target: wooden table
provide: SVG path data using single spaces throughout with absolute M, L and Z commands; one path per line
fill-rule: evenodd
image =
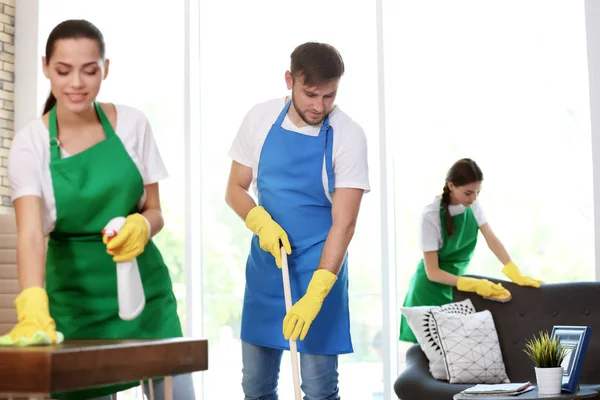
M 117 383 L 137 381 L 157 377 L 168 376 L 208 370 L 208 342 L 204 340 L 185 338 L 174 339 L 146 340 L 82 340 L 66 341 L 61 345 L 17 348 L 11 347 L 0 347 L 0 399 L 20 398 L 41 399 L 47 398 L 53 393 L 100 386 Z M 170 385 L 170 379 L 165 379 L 165 391 Z

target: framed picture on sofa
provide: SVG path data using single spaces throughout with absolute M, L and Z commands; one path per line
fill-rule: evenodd
M 552 331 L 551 338 L 558 337 L 562 346 L 570 349 L 562 364 L 563 368 L 562 391 L 573 393 L 577 391 L 578 383 L 591 332 L 591 328 L 584 326 L 554 326 Z

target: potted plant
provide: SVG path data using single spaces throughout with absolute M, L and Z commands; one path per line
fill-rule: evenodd
M 563 370 L 562 363 L 568 353 L 568 349 L 562 346 L 558 337 L 552 339 L 547 332 L 540 331 L 539 336 L 526 341 L 524 352 L 534 363 L 536 377 L 539 394 L 548 395 L 553 395 L 560 394 L 561 390 Z

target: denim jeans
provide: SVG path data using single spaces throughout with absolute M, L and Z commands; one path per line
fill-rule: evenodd
M 195 395 L 192 377 L 191 374 L 185 374 L 183 375 L 179 375 L 173 376 L 172 382 L 173 400 L 195 400 Z M 153 381 L 153 390 L 154 400 L 164 400 L 164 380 Z M 114 396 L 108 395 L 90 400 L 110 400 L 114 399 Z M 148 400 L 149 398 L 149 390 L 147 382 L 144 386 L 144 392 Z M 117 399 L 121 397 L 117 395 Z
M 242 351 L 243 371 L 242 386 L 245 396 L 245 400 L 278 400 L 277 387 L 281 362 L 283 351 L 251 344 L 242 341 Z M 301 388 L 305 395 L 303 400 L 340 400 L 338 384 L 338 355 L 313 355 L 300 353 Z

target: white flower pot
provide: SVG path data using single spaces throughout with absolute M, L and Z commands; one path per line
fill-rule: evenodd
M 556 395 L 561 393 L 561 389 L 563 372 L 563 367 L 545 368 L 539 368 L 535 367 L 535 372 L 536 376 L 538 393 L 544 395 Z

